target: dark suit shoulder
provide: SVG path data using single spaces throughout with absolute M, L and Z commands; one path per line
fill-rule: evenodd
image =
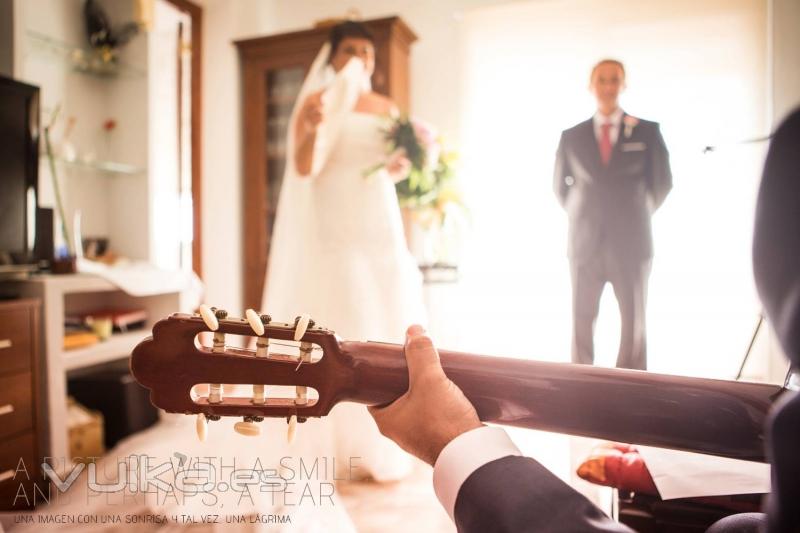
M 625 116 L 638 120 L 635 127 L 645 129 L 649 131 L 654 130 L 658 130 L 660 126 L 658 122 L 648 120 L 632 115 L 627 115 Z
M 576 124 L 573 126 L 562 131 L 562 135 L 566 137 L 575 134 L 583 129 L 588 127 L 592 127 L 592 118 L 588 119 Z

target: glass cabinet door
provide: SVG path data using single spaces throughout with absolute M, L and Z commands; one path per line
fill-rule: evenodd
M 267 242 L 271 242 L 271 236 L 276 214 L 281 185 L 286 165 L 286 144 L 291 113 L 304 79 L 305 68 L 301 66 L 270 70 L 265 73 L 266 79 L 266 140 L 266 166 L 267 174 L 266 195 L 267 213 L 266 228 Z

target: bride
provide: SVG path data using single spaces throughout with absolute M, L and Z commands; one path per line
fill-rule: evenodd
M 288 128 L 286 172 L 284 176 L 273 235 L 262 309 L 283 320 L 308 312 L 318 324 L 334 330 L 342 339 L 402 342 L 406 325 L 424 320 L 420 272 L 406 245 L 393 181 L 406 177 L 410 162 L 401 155 L 390 158 L 382 171 L 365 178 L 365 170 L 387 159 L 382 127 L 387 117 L 398 112 L 392 100 L 371 91 L 370 78 L 374 70 L 375 50 L 372 36 L 362 24 L 347 21 L 334 27 L 312 66 L 297 99 Z M 360 457 L 361 470 L 377 480 L 397 479 L 409 472 L 411 459 L 392 442 L 381 436 L 363 405 L 339 404 L 333 411 L 328 426 L 333 434 L 337 457 Z

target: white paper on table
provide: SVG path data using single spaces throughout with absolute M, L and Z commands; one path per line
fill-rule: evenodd
M 113 266 L 85 259 L 78 259 L 78 271 L 82 273 L 94 274 L 105 279 L 130 295 L 139 297 L 176 292 L 187 294 L 187 300 L 193 306 L 201 301 L 203 290 L 203 284 L 194 272 L 161 269 L 144 262 L 128 262 Z
M 662 499 L 665 500 L 678 498 L 766 493 L 770 492 L 770 464 L 740 460 L 695 453 L 643 446 L 636 446 L 644 460 Z

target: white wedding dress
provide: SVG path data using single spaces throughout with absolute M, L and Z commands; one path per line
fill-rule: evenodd
M 343 339 L 401 342 L 407 325 L 424 318 L 420 272 L 407 248 L 394 184 L 384 170 L 369 177 L 364 177 L 364 170 L 385 158 L 385 143 L 381 131 L 383 120 L 377 115 L 351 112 L 344 119 L 340 136 L 324 168 L 310 185 L 311 196 L 312 242 L 306 257 L 317 273 L 308 273 L 308 281 L 297 285 L 291 306 L 298 309 L 303 308 L 320 324 L 333 329 Z
M 425 321 L 420 272 L 407 247 L 394 184 L 385 169 L 365 177 L 365 170 L 386 160 L 385 118 L 352 110 L 360 90 L 361 64 L 352 59 L 345 68 L 327 81 L 323 124 L 318 131 L 312 175 L 304 178 L 294 172 L 291 158 L 293 142 L 290 135 L 287 144 L 287 171 L 284 178 L 273 237 L 262 309 L 276 319 L 287 321 L 307 312 L 320 325 L 333 330 L 343 339 L 403 342 L 406 326 Z M 335 455 L 343 465 L 351 457 L 359 457 L 360 472 L 379 480 L 395 480 L 408 473 L 412 465 L 410 457 L 391 441 L 380 434 L 373 420 L 363 405 L 344 403 L 336 406 L 321 426 L 331 432 L 335 449 L 319 449 L 319 456 Z M 298 99 L 297 108 L 314 85 L 308 80 Z

